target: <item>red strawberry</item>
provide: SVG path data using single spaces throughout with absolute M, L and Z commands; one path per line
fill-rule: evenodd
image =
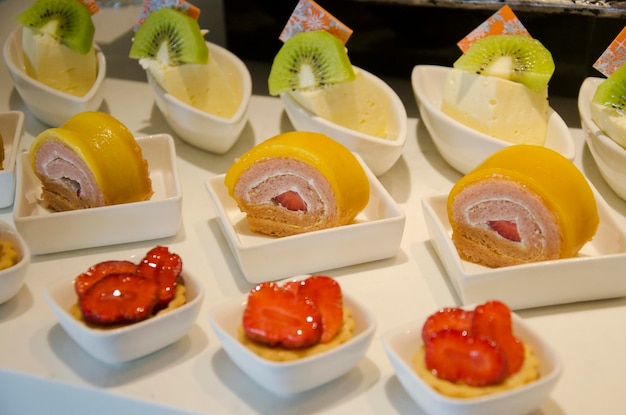
M 104 277 L 110 274 L 123 273 L 135 273 L 137 270 L 137 266 L 133 262 L 127 261 L 122 261 L 113 260 L 101 262 L 92 266 L 85 272 L 76 277 L 74 283 L 75 291 L 80 298 L 91 286 Z
M 427 367 L 439 378 L 453 382 L 461 381 L 472 386 L 482 386 L 500 383 L 506 376 L 506 362 L 502 352 L 496 344 L 484 338 L 472 336 L 457 330 L 441 330 L 431 337 L 429 342 L 425 344 L 425 358 Z
M 138 273 L 148 278 L 155 280 L 159 288 L 159 298 L 155 310 L 159 310 L 166 307 L 175 295 L 176 288 L 182 269 L 183 264 L 180 256 L 174 253 L 170 252 L 168 248 L 164 246 L 156 246 L 150 250 L 142 260 L 138 266 Z
M 511 220 L 495 220 L 488 222 L 488 226 L 501 236 L 506 239 L 510 241 L 517 242 L 521 242 L 521 238 L 519 232 L 516 222 Z
M 439 310 L 428 317 L 423 326 L 422 333 L 422 338 L 425 343 L 439 331 L 447 329 L 452 329 L 461 331 L 465 331 L 469 333 L 472 327 L 472 322 L 473 312 L 456 307 L 447 307 Z
M 522 342 L 513 335 L 511 311 L 507 305 L 499 301 L 489 301 L 485 303 L 477 306 L 474 311 L 474 315 L 472 331 L 475 336 L 485 337 L 490 339 L 500 346 L 504 353 L 507 361 L 509 374 L 516 373 L 521 368 L 524 358 L 524 348 Z
M 339 332 L 343 324 L 343 310 L 342 293 L 340 285 L 332 277 L 318 275 L 309 277 L 294 284 L 297 295 L 306 297 L 312 300 L 321 315 L 323 332 L 319 342 L 326 343 L 332 340 Z
M 79 299 L 79 305 L 84 319 L 88 322 L 100 325 L 108 325 L 130 323 L 143 320 L 151 316 L 157 297 L 158 288 L 155 281 L 133 273 L 108 274 L 90 287 Z
M 315 344 L 319 341 L 322 333 L 322 327 L 321 316 L 312 301 L 304 297 L 296 295 L 292 292 L 272 282 L 266 282 L 258 285 L 250 292 L 243 316 L 243 327 L 247 337 L 252 340 L 272 346 L 279 346 L 289 349 L 305 348 Z
M 307 207 L 306 203 L 298 193 L 290 190 L 278 195 L 274 198 L 277 203 L 283 207 L 289 210 L 294 211 L 307 211 Z

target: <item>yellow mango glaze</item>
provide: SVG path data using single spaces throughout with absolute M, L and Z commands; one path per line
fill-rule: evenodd
M 595 197 L 585 177 L 572 162 L 555 151 L 539 145 L 512 145 L 496 152 L 456 183 L 449 194 L 447 208 L 448 216 L 452 223 L 452 201 L 463 189 L 479 181 L 488 180 L 495 177 L 516 182 L 538 195 L 553 214 L 561 231 L 561 241 L 560 258 L 572 258 L 595 234 L 599 224 L 599 219 Z M 451 223 L 453 230 L 457 227 Z
M 335 195 L 338 211 L 343 223 L 350 223 L 356 216 L 368 204 L 370 191 L 369 181 L 360 163 L 346 147 L 325 135 L 312 132 L 288 132 L 277 135 L 262 142 L 236 160 L 226 173 L 224 182 L 228 189 L 230 195 L 239 203 L 234 194 L 234 188 L 240 176 L 250 167 L 256 163 L 271 158 L 291 158 L 308 164 L 320 172 L 329 183 Z
M 148 172 L 148 162 L 143 158 L 142 151 L 129 129 L 118 120 L 111 115 L 101 112 L 90 111 L 77 114 L 60 127 L 46 130 L 37 136 L 30 149 L 30 161 L 34 172 L 38 147 L 48 140 L 57 140 L 75 152 L 87 165 L 92 172 L 109 205 L 148 200 L 153 194 L 152 185 Z
M 18 255 L 14 248 L 12 243 L 8 241 L 0 240 L 0 270 L 8 268 L 14 265 L 18 262 Z

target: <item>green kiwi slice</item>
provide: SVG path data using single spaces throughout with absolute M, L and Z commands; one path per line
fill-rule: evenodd
M 343 44 L 338 38 L 323 30 L 301 32 L 288 39 L 279 50 L 272 63 L 268 80 L 268 87 L 270 95 L 276 96 L 283 92 L 292 90 L 313 89 L 320 88 L 325 85 L 354 80 L 355 74 Z
M 128 57 L 135 59 L 158 59 L 173 65 L 177 65 L 189 63 L 204 64 L 208 62 L 209 51 L 197 21 L 183 13 L 172 8 L 167 7 L 151 12 L 134 35 L 133 41 Z
M 496 76 L 523 84 L 533 91 L 539 92 L 545 89 L 555 70 L 554 62 L 551 54 L 538 40 L 522 35 L 492 35 L 475 41 L 453 65 L 456 68 L 470 72 L 490 76 Z
M 592 102 L 607 106 L 622 111 L 626 111 L 626 64 L 623 64 L 605 80 L 599 84 L 593 97 Z
M 83 54 L 87 53 L 92 46 L 95 30 L 90 14 L 86 7 L 76 0 L 38 0 L 16 17 L 17 21 L 24 26 L 29 28 L 37 32 L 48 34 L 69 48 Z

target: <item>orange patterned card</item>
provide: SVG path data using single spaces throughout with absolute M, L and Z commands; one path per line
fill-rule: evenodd
M 200 14 L 200 10 L 199 8 L 184 0 L 145 0 L 134 28 L 135 31 L 141 26 L 150 13 L 164 7 L 171 7 L 181 11 L 193 18 L 197 20 Z
M 531 37 L 529 33 L 525 28 L 509 6 L 505 5 L 460 41 L 457 44 L 461 51 L 465 52 L 475 41 L 490 35 L 509 34 L 518 34 Z
M 608 77 L 626 62 L 626 26 L 622 30 L 598 59 L 594 64 L 593 67 L 607 77 Z
M 337 37 L 345 44 L 353 31 L 312 0 L 299 0 L 286 25 L 278 38 L 284 42 L 295 34 L 306 31 L 325 30 Z
M 96 14 L 99 10 L 99 8 L 95 0 L 77 0 L 85 6 L 90 13 L 92 15 Z

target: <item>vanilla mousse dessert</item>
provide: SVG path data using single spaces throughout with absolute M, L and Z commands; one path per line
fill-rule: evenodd
M 622 64 L 621 66 L 599 85 L 595 92 L 590 105 L 591 117 L 600 130 L 619 145 L 626 148 L 626 117 L 624 111 L 625 104 L 624 99 L 626 72 L 626 64 Z
M 182 11 L 166 6 L 150 13 L 135 34 L 129 56 L 138 60 L 140 64 L 165 91 L 181 101 L 201 111 L 225 118 L 231 118 L 238 110 L 243 98 L 243 88 L 234 76 L 236 72 L 225 62 L 220 62 L 218 58 L 211 54 L 196 20 Z
M 525 35 L 490 35 L 473 43 L 454 64 L 447 77 L 444 88 L 441 108 L 444 113 L 471 128 L 496 138 L 515 144 L 530 144 L 543 145 L 546 138 L 549 108 L 548 95 L 548 82 L 554 71 L 554 64 L 551 54 L 540 42 Z
M 96 53 L 93 43 L 95 29 L 89 10 L 77 0 L 38 0 L 16 18 L 22 25 L 22 45 L 24 57 L 25 72 L 31 77 L 44 84 L 59 91 L 76 96 L 83 96 L 89 92 L 95 82 L 98 70 L 97 66 Z

